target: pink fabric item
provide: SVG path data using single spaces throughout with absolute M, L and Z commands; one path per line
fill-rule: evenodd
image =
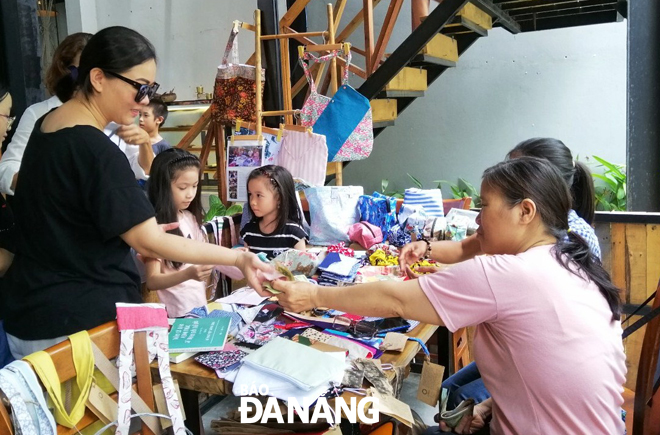
M 622 393 L 626 370 L 620 321 L 612 321 L 612 311 L 594 283 L 586 281 L 568 271 L 556 261 L 549 245 L 536 247 L 517 255 L 481 256 L 436 273 L 419 277 L 419 284 L 448 329 L 452 331 L 471 325 L 477 325 L 474 344 L 475 358 L 484 382 L 494 401 L 491 429 L 493 434 L 588 434 L 624 434 L 624 424 L 621 418 Z
M 118 330 L 142 330 L 156 327 L 169 328 L 165 306 L 154 304 L 125 304 L 117 303 L 117 320 Z
M 366 249 L 368 249 L 372 246 L 383 241 L 383 235 L 380 227 L 371 224 L 363 221 L 349 227 L 348 234 L 350 240 L 356 242 Z
M 238 267 L 224 265 L 220 265 L 215 267 L 216 270 L 233 280 L 241 280 L 245 278 L 242 272 Z
M 168 317 L 182 317 L 192 309 L 206 304 L 206 283 L 195 280 L 188 280 L 169 288 L 157 291 L 161 302 L 166 305 Z M 205 234 L 191 213 L 185 210 L 179 216 L 180 229 L 184 237 L 200 241 L 206 241 Z M 166 272 L 175 272 L 176 270 L 167 266 L 166 262 L 161 262 L 162 270 Z M 191 266 L 190 264 L 183 264 L 179 270 L 187 268 Z
M 283 137 L 279 155 L 279 165 L 288 169 L 294 178 L 301 178 L 310 184 L 316 186 L 320 186 L 324 185 L 327 166 L 328 152 L 327 146 L 325 142 L 325 136 L 313 133 L 293 131 L 285 131 Z

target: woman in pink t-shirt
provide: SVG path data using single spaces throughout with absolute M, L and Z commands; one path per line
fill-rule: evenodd
M 477 405 L 473 415 L 465 417 L 454 430 L 458 433 L 475 433 L 484 429 L 490 419 L 490 432 L 497 434 L 623 434 L 625 429 L 619 413 L 626 370 L 621 336 L 619 291 L 611 282 L 607 273 L 593 257 L 584 239 L 568 230 L 568 214 L 571 204 L 570 193 L 556 168 L 546 161 L 529 156 L 496 164 L 485 171 L 481 187 L 482 201 L 477 238 L 482 252 L 490 255 L 476 257 L 439 272 L 406 282 L 380 282 L 340 288 L 319 287 L 307 283 L 275 282 L 274 287 L 284 293 L 277 296 L 287 310 L 300 311 L 322 306 L 366 316 L 399 317 L 446 326 L 450 331 L 476 324 L 474 354 L 485 384 L 493 397 Z

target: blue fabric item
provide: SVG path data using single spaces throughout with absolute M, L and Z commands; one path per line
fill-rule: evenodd
M 334 96 L 313 125 L 314 133 L 325 135 L 328 148 L 328 161 L 331 162 L 344 143 L 362 120 L 370 108 L 369 100 L 349 85 L 343 84 L 337 91 Z
M 360 214 L 360 220 L 365 221 L 381 228 L 382 234 L 385 235 L 389 232 L 390 228 L 397 223 L 396 216 L 396 199 L 376 192 L 371 195 L 361 195 L 358 201 L 358 207 Z
M 426 189 L 410 188 L 405 190 L 404 195 L 404 205 L 411 205 L 422 206 L 429 217 L 444 217 L 444 209 L 442 197 L 442 193 L 440 189 Z
M 397 224 L 392 227 L 387 237 L 390 244 L 397 247 L 401 247 L 411 242 L 411 235 L 406 232 L 404 228 Z
M 230 329 L 238 328 L 242 322 L 242 318 L 238 312 L 232 312 L 221 310 L 214 310 L 209 313 L 207 317 L 212 318 L 221 318 L 226 317 L 230 318 Z
M 10 351 L 6 334 L 3 325 L 3 323 L 0 319 L 0 368 L 2 368 L 13 361 L 14 361 L 14 357 L 12 355 Z
M 586 241 L 593 256 L 601 260 L 601 251 L 597 237 L 594 228 L 578 215 L 574 210 L 570 210 L 568 216 L 568 225 L 570 230 L 580 236 Z

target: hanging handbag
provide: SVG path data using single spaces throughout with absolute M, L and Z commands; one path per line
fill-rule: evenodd
M 222 123 L 228 123 L 239 119 L 252 122 L 256 122 L 256 67 L 251 65 L 239 64 L 237 37 L 239 27 L 235 24 L 231 32 L 222 61 L 218 67 L 214 89 L 214 96 L 211 108 L 212 117 L 216 121 Z M 265 73 L 263 68 L 260 72 L 260 80 L 265 83 Z M 263 97 L 264 86 L 262 85 L 259 98 Z
M 328 60 L 338 56 L 336 51 L 328 55 L 317 58 L 306 51 L 304 57 L 299 59 L 310 86 L 310 93 L 301 110 L 300 116 L 302 125 L 313 128 L 314 133 L 325 135 L 328 149 L 328 162 L 335 162 L 366 159 L 371 153 L 373 146 L 373 126 L 371 106 L 368 99 L 358 92 L 348 84 L 348 74 L 351 55 L 347 52 L 342 84 L 332 98 L 319 94 L 305 59 L 316 63 Z
M 363 186 L 323 186 L 305 189 L 305 195 L 309 205 L 311 230 L 310 239 L 310 244 L 327 246 L 343 241 L 349 241 L 348 234 L 349 227 L 359 221 L 359 213 L 357 207 L 359 196 L 363 194 Z

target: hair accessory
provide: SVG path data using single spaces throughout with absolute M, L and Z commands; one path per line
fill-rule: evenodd
M 169 162 L 168 165 L 172 165 L 179 162 L 186 160 L 192 160 L 198 163 L 199 163 L 199 159 L 194 155 L 190 154 L 185 154 L 174 159 Z
M 79 71 L 77 67 L 73 65 L 72 65 L 68 67 L 73 81 L 75 82 L 77 80 Z

